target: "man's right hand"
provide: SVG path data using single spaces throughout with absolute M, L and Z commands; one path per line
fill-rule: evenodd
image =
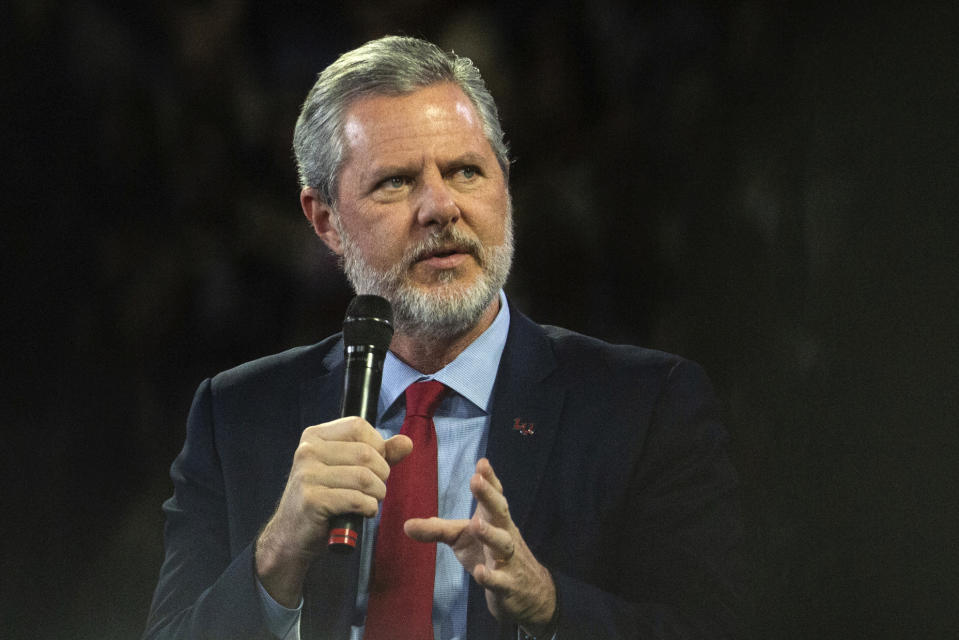
M 258 538 L 255 549 L 256 573 L 267 592 L 280 604 L 289 608 L 297 607 L 301 599 L 303 581 L 313 559 L 326 550 L 330 519 L 338 514 L 357 513 L 367 517 L 376 517 L 379 503 L 385 496 L 390 467 L 404 458 L 412 451 L 412 441 L 403 434 L 385 440 L 367 421 L 357 417 L 346 417 L 305 429 L 296 450 L 287 483 L 276 511 Z

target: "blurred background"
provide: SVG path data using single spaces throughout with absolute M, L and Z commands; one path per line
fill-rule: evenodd
M 162 502 L 172 491 L 167 469 L 180 447 L 192 393 L 203 378 L 248 359 L 317 340 L 339 329 L 350 291 L 300 213 L 290 142 L 297 111 L 317 73 L 341 52 L 389 32 L 421 36 L 475 59 L 496 98 L 515 160 L 512 176 L 519 250 L 507 293 L 530 317 L 609 339 L 676 352 L 703 363 L 720 393 L 740 475 L 755 572 L 758 639 L 959 638 L 959 379 L 959 222 L 959 8 L 955 3 L 635 2 L 616 0 L 455 5 L 421 0 L 327 3 L 237 0 L 142 2 L 12 0 L 2 11 L 3 190 L 2 475 L 0 634 L 6 638 L 135 638 L 141 632 L 162 556 Z

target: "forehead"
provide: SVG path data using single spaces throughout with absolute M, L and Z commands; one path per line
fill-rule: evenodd
M 406 155 L 418 153 L 444 153 L 470 151 L 492 154 L 492 149 L 485 137 L 481 119 L 474 106 L 458 86 L 445 83 L 420 89 L 408 94 L 398 96 L 378 95 L 363 97 L 353 103 L 346 111 L 343 129 L 348 158 L 372 155 L 374 159 L 387 155 Z

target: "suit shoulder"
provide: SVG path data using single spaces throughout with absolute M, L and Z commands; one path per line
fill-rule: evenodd
M 553 346 L 553 350 L 559 363 L 579 367 L 624 370 L 662 370 L 665 375 L 678 365 L 687 363 L 693 367 L 699 367 L 681 356 L 662 351 L 628 344 L 616 344 L 560 327 L 543 325 L 542 328 Z
M 339 342 L 340 334 L 335 334 L 316 344 L 296 347 L 274 354 L 255 359 L 219 373 L 213 377 L 211 382 L 214 390 L 219 391 L 285 383 L 326 370 L 326 361 L 333 347 Z
M 584 384 L 595 392 L 612 394 L 641 392 L 656 397 L 669 390 L 678 391 L 684 395 L 713 399 L 715 393 L 711 380 L 699 364 L 682 356 L 658 350 L 627 344 L 615 344 L 560 327 L 543 325 L 542 329 L 551 345 L 558 366 L 557 371 L 561 380 L 572 386 Z

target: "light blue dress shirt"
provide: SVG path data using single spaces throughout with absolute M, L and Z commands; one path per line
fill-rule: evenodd
M 476 462 L 485 454 L 490 418 L 493 386 L 509 329 L 509 312 L 504 292 L 499 292 L 500 309 L 492 324 L 453 361 L 432 375 L 425 375 L 408 366 L 390 353 L 386 356 L 379 399 L 377 431 L 385 438 L 399 434 L 405 415 L 404 391 L 413 382 L 432 379 L 440 381 L 454 392 L 444 397 L 434 416 L 438 453 L 438 516 L 447 519 L 469 519 L 475 507 L 469 484 Z M 466 629 L 469 577 L 447 545 L 438 544 L 437 548 L 433 603 L 434 638 L 441 640 L 464 640 Z M 367 607 L 374 542 L 379 520 L 379 516 L 364 521 L 357 598 L 351 635 L 352 640 L 361 640 Z M 288 609 L 276 603 L 260 584 L 260 592 L 270 630 L 282 640 L 299 640 L 300 608 Z

